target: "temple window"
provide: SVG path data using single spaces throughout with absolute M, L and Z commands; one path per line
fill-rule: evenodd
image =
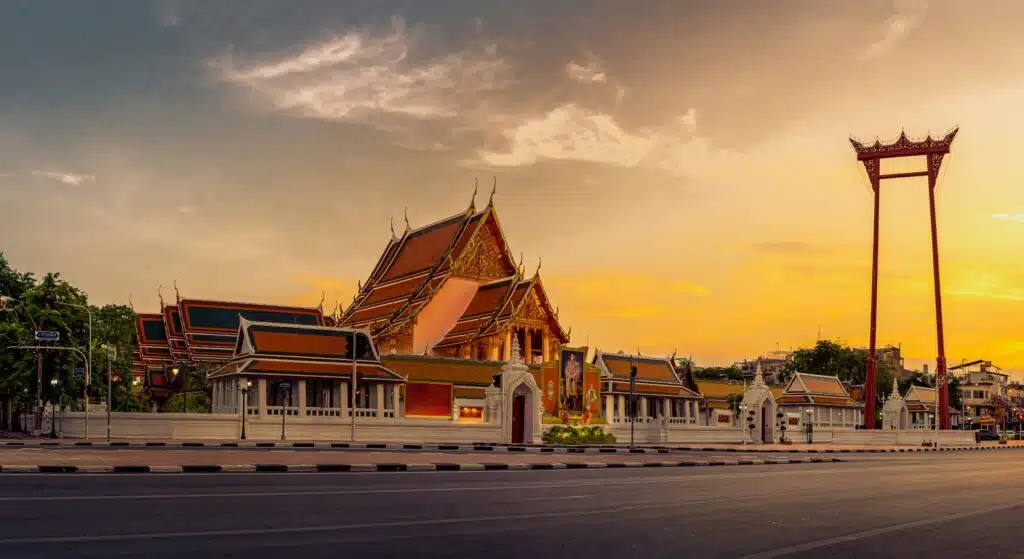
M 394 407 L 394 395 L 395 385 L 390 383 L 386 383 L 382 385 L 384 393 L 384 409 L 388 410 L 392 410 Z
M 333 389 L 334 381 L 316 379 L 306 380 L 306 398 L 308 407 L 329 408 L 334 408 L 339 407 L 337 402 L 334 401 L 334 393 Z
M 296 384 L 289 380 L 274 380 L 267 383 L 267 405 L 272 406 L 292 406 L 296 405 L 297 399 L 294 393 L 294 389 L 290 390 L 286 392 L 281 389 L 281 385 L 286 382 L 292 385 Z
M 646 416 L 653 418 L 659 417 L 661 414 L 659 413 L 658 406 L 660 399 L 654 398 L 646 398 L 647 408 L 647 412 Z

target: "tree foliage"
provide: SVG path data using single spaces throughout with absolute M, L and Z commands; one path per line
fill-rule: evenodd
M 86 294 L 62 278 L 59 273 L 48 273 L 40 279 L 12 268 L 0 252 L 0 295 L 10 299 L 0 317 L 0 357 L 0 394 L 10 397 L 19 411 L 33 408 L 38 388 L 43 401 L 59 402 L 65 407 L 78 410 L 84 402 L 84 378 L 72 375 L 75 368 L 84 367 L 91 353 L 93 396 L 103 398 L 106 394 L 106 374 L 108 370 L 123 380 L 116 385 L 125 399 L 131 392 L 130 366 L 135 345 L 135 315 L 129 307 L 111 304 L 100 307 L 90 305 Z M 60 340 L 54 345 L 77 350 L 56 350 L 7 349 L 8 347 L 37 345 L 34 334 L 39 329 L 59 332 Z M 37 356 L 42 357 L 42 386 L 37 384 Z M 110 360 L 104 347 L 116 348 L 116 359 Z M 90 347 L 90 312 L 92 334 Z M 58 384 L 53 388 L 54 378 Z
M 745 378 L 742 370 L 734 366 L 723 367 L 717 366 L 712 367 L 707 367 L 694 371 L 694 376 L 699 379 L 714 380 L 731 380 L 740 381 Z

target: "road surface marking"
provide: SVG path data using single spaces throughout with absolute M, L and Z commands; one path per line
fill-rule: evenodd
M 914 521 L 872 529 L 836 537 L 819 540 L 778 549 L 770 550 L 744 556 L 740 559 L 765 559 L 784 556 L 806 551 L 814 550 L 838 544 L 851 542 L 876 536 L 915 528 L 954 521 L 962 519 L 1005 511 L 1024 506 L 1020 501 L 1013 503 L 995 506 L 991 506 L 978 510 L 947 515 L 939 517 Z

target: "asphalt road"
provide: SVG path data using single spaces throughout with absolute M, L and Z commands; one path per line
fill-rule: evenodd
M 286 558 L 390 557 L 401 558 L 641 557 L 646 558 L 789 557 L 1018 557 L 1018 525 L 1024 506 L 1024 477 L 1019 474 L 1024 451 L 867 455 L 844 463 L 704 468 L 519 472 L 352 474 L 0 475 L 0 557 Z

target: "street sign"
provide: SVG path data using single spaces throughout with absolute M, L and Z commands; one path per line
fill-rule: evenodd
M 60 333 L 56 331 L 35 331 L 35 339 L 38 341 L 46 341 L 55 342 L 60 339 Z
M 73 376 L 78 377 L 84 377 L 85 373 L 85 369 L 80 367 L 78 368 L 73 369 Z

